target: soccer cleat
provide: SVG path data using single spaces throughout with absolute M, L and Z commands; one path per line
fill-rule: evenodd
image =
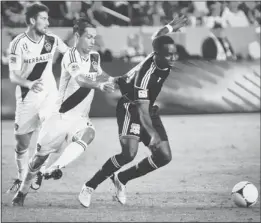
M 59 169 L 56 169 L 52 170 L 49 174 L 48 172 L 44 174 L 44 179 L 49 180 L 47 179 L 52 179 L 57 180 L 61 178 L 63 174 L 61 170 Z
M 89 207 L 91 202 L 91 197 L 94 190 L 93 188 L 89 187 L 88 187 L 84 184 L 80 193 L 78 197 L 78 199 L 83 206 L 85 207 Z
M 126 186 L 119 181 L 117 174 L 113 174 L 113 176 L 111 176 L 111 180 L 112 180 L 116 189 L 115 196 L 115 197 L 121 204 L 125 204 L 126 202 Z
M 6 191 L 6 193 L 12 193 L 10 192 L 15 193 L 19 190 L 19 189 L 21 185 L 22 181 L 19 179 L 15 179 L 11 188 Z
M 34 179 L 34 182 L 32 182 L 31 187 L 31 189 L 36 190 L 38 190 L 41 186 L 43 178 L 43 173 L 39 171 Z
M 23 206 L 25 198 L 27 194 L 23 194 L 22 192 L 18 191 L 14 197 L 12 201 L 12 205 L 15 206 Z

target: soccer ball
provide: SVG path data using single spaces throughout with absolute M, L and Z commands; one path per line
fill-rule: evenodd
M 248 207 L 252 206 L 257 202 L 258 196 L 258 191 L 256 187 L 251 183 L 247 181 L 241 181 L 234 186 L 232 190 L 232 199 L 235 204 L 240 207 Z

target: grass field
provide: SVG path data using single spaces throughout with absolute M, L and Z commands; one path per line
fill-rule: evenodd
M 220 222 L 260 222 L 260 198 L 255 206 L 251 208 L 238 208 L 232 203 L 230 195 L 232 187 L 239 181 L 246 180 L 255 184 L 260 192 L 260 114 L 242 114 L 232 115 L 182 116 L 167 116 L 162 118 L 168 133 L 173 154 L 173 161 L 165 167 L 143 177 L 132 181 L 127 184 L 128 199 L 125 207 L 112 200 L 113 190 L 112 183 L 108 180 L 101 184 L 93 195 L 92 206 L 88 209 L 84 208 L 79 204 L 77 197 L 83 183 L 93 175 L 109 157 L 120 151 L 117 135 L 116 119 L 92 119 L 96 129 L 96 139 L 82 156 L 64 170 L 63 178 L 58 181 L 44 181 L 41 189 L 37 192 L 33 192 L 28 194 L 24 207 L 11 207 L 12 194 L 5 194 L 16 173 L 16 169 L 14 161 L 14 140 L 12 127 L 13 123 L 9 121 L 2 122 L 2 221 L 22 222 L 37 222 L 41 221 L 50 222 L 68 221 L 73 222 L 104 221 L 146 221 L 199 222 L 203 221 Z M 137 162 L 150 152 L 141 144 L 138 155 L 132 164 Z M 31 146 L 31 151 L 35 142 L 34 139 Z

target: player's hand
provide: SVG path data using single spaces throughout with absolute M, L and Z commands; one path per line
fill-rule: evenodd
M 114 88 L 117 89 L 119 89 L 119 85 L 118 84 L 119 78 L 121 78 L 121 76 L 117 76 L 119 77 L 114 77 L 112 83 L 114 84 Z
M 157 148 L 161 141 L 160 137 L 156 131 L 151 137 L 151 142 L 150 140 L 149 148 L 153 149 Z
M 168 24 L 170 25 L 174 28 L 173 29 L 174 32 L 179 30 L 181 28 L 188 25 L 189 23 L 189 19 L 184 15 L 183 15 L 179 17 L 177 16 L 173 17 L 175 18 Z
M 115 84 L 111 82 L 104 82 L 99 84 L 99 89 L 104 92 L 110 93 L 114 92 L 115 88 Z
M 36 81 L 32 81 L 29 83 L 29 87 L 28 88 L 34 92 L 37 93 L 41 92 L 43 89 L 43 85 L 41 77 L 40 79 L 34 80 Z

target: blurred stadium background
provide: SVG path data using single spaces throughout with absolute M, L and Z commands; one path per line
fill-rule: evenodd
M 151 52 L 151 36 L 159 27 L 168 23 L 177 14 L 186 14 L 190 20 L 190 25 L 178 33 L 171 34 L 178 45 L 179 60 L 160 97 L 160 105 L 163 114 L 180 114 L 260 111 L 260 1 L 203 1 L 199 2 L 193 1 L 157 1 L 153 2 L 143 1 L 43 1 L 42 3 L 48 6 L 50 10 L 50 31 L 58 35 L 70 46 L 72 45 L 72 29 L 73 21 L 81 16 L 87 16 L 98 28 L 98 35 L 96 41 L 96 48 L 101 55 L 103 69 L 113 76 L 122 75 Z M 24 13 L 25 7 L 35 1 L 2 1 L 2 49 L 2 114 L 4 118 L 13 118 L 15 106 L 14 87 L 8 79 L 7 48 L 11 40 L 19 33 L 25 31 Z M 91 116 L 114 116 L 116 102 L 120 95 L 118 91 L 107 95 L 97 92 L 91 112 Z M 56 54 L 53 67 L 54 74 L 59 82 L 61 55 Z
M 167 167 L 132 183 L 128 188 L 130 200 L 126 208 L 111 202 L 111 183 L 106 181 L 98 190 L 94 197 L 93 207 L 86 212 L 77 202 L 76 198 L 84 180 L 93 174 L 107 158 L 120 149 L 117 139 L 117 127 L 115 118 L 115 107 L 121 92 L 110 94 L 96 93 L 90 115 L 97 130 L 96 138 L 89 150 L 72 165 L 67 168 L 63 180 L 56 182 L 44 182 L 43 188 L 35 195 L 29 195 L 26 209 L 14 209 L 10 207 L 11 196 L 3 193 L 11 185 L 11 178 L 15 172 L 14 155 L 14 138 L 12 129 L 15 107 L 15 86 L 11 84 L 8 78 L 8 69 L 7 48 L 10 42 L 16 35 L 25 30 L 24 14 L 25 8 L 28 4 L 39 1 L 2 1 L 1 20 L 2 24 L 1 71 L 2 120 L 2 167 L 2 221 L 9 221 L 181 221 L 229 221 L 254 222 L 260 221 L 260 202 L 252 209 L 235 209 L 229 197 L 232 186 L 242 180 L 248 180 L 254 183 L 260 192 L 260 37 L 260 28 L 261 14 L 259 1 L 153 1 L 41 1 L 50 8 L 50 31 L 58 35 L 70 46 L 72 45 L 72 27 L 74 19 L 83 16 L 89 17 L 98 28 L 98 35 L 96 41 L 96 48 L 101 55 L 103 69 L 114 77 L 127 72 L 151 52 L 151 35 L 160 27 L 168 23 L 177 14 L 186 14 L 190 20 L 190 25 L 179 32 L 171 35 L 178 45 L 179 59 L 160 95 L 157 102 L 164 116 L 163 121 L 170 137 L 170 143 L 173 147 L 174 161 Z M 57 54 L 53 64 L 54 75 L 59 83 L 61 55 Z M 149 152 L 142 148 L 137 157 L 142 157 Z M 221 115 L 204 115 L 213 113 L 224 113 Z M 30 147 L 34 148 L 35 137 Z M 247 113 L 245 114 L 223 114 L 225 113 Z M 205 114 L 199 116 L 192 114 Z

